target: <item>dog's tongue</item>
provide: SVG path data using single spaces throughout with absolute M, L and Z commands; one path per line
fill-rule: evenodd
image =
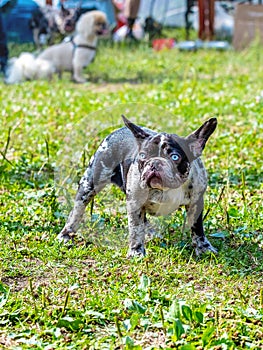
M 106 28 L 107 29 L 103 29 L 97 32 L 97 34 L 101 36 L 105 36 L 109 34 L 109 30 Z
M 75 29 L 75 25 L 74 25 L 71 23 L 67 23 L 64 27 L 65 31 L 69 33 L 74 31 Z
M 149 187 L 153 188 L 162 189 L 163 189 L 163 182 L 161 178 L 157 176 L 154 176 L 150 178 L 148 182 Z

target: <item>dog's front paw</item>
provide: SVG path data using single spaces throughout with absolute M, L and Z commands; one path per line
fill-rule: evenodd
M 193 242 L 193 247 L 194 245 L 196 255 L 198 256 L 208 251 L 213 252 L 211 253 L 217 254 L 217 249 L 212 246 L 212 245 L 206 237 L 200 237 L 202 238 L 196 237 L 195 241 L 194 239 Z
M 83 84 L 87 82 L 88 81 L 84 78 L 80 77 L 73 77 L 73 82 L 77 83 L 78 84 Z
M 140 245 L 140 246 L 132 248 L 130 247 L 128 252 L 127 254 L 127 258 L 140 257 L 144 257 L 146 254 L 146 252 L 143 244 Z
M 70 242 L 73 243 L 74 233 L 70 230 L 65 228 L 58 234 L 57 238 L 60 242 L 66 244 Z

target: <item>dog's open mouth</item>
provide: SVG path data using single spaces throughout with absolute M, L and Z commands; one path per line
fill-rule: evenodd
M 107 35 L 109 32 L 106 24 L 100 24 L 102 25 L 98 25 L 96 30 L 96 34 L 99 35 Z
M 72 24 L 68 24 L 64 26 L 64 28 L 65 32 L 70 33 L 74 31 L 75 27 L 76 26 Z
M 96 32 L 97 35 L 100 36 L 107 35 L 109 32 L 107 28 L 100 28 L 102 29 L 97 29 Z
M 147 178 L 146 182 L 148 187 L 152 188 L 163 189 L 164 185 L 163 180 L 159 173 L 155 171 L 153 171 L 147 174 Z

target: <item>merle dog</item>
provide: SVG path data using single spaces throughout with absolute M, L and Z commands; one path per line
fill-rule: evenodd
M 33 11 L 32 15 L 29 21 L 29 26 L 33 33 L 33 39 L 36 46 L 39 47 L 43 44 L 40 37 L 44 36 L 47 43 L 51 45 L 54 41 L 55 34 L 61 34 L 62 36 L 73 33 L 77 21 L 81 14 L 80 8 L 70 9 L 65 8 L 62 3 L 60 10 L 49 5 L 42 7 L 40 7 Z
M 105 138 L 92 158 L 80 182 L 73 209 L 70 214 L 65 226 L 57 238 L 65 242 L 71 240 L 78 229 L 84 213 L 86 206 L 107 184 L 112 183 L 118 186 L 126 193 L 129 233 L 129 257 L 145 255 L 145 235 L 148 228 L 146 214 L 157 216 L 170 214 L 181 206 L 186 207 L 188 221 L 192 234 L 192 243 L 197 255 L 206 251 L 217 252 L 204 234 L 202 218 L 203 204 L 203 198 L 207 185 L 207 175 L 203 164 L 200 158 L 202 152 L 208 139 L 217 126 L 217 118 L 211 118 L 195 131 L 186 137 L 181 137 L 175 134 L 159 133 L 146 128 L 135 125 L 123 116 L 124 122 L 126 126 L 115 131 Z

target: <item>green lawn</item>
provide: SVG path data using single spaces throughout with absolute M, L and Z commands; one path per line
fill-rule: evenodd
M 101 43 L 95 62 L 84 71 L 90 81 L 83 85 L 73 84 L 66 73 L 62 80 L 25 82 L 19 85 L 7 86 L 0 80 L 1 102 L 0 139 L 0 349 L 182 349 L 263 349 L 263 216 L 262 211 L 263 83 L 263 50 L 256 45 L 242 52 L 205 50 L 194 52 L 180 52 L 176 49 L 155 53 L 145 44 L 130 47 Z M 71 249 L 59 244 L 56 237 L 63 225 L 71 207 L 78 181 L 90 157 L 104 136 L 116 128 L 122 126 L 121 114 L 147 127 L 186 135 L 211 117 L 218 117 L 218 128 L 207 144 L 203 157 L 209 176 L 209 185 L 205 202 L 206 209 L 205 230 L 211 242 L 219 251 L 218 255 L 208 254 L 197 259 L 192 249 L 189 232 L 182 229 L 185 215 L 183 210 L 172 216 L 153 220 L 153 224 L 163 236 L 147 242 L 147 258 L 127 260 L 127 220 L 124 195 L 117 188 L 109 187 L 96 198 L 92 215 L 89 208 L 75 246 Z

